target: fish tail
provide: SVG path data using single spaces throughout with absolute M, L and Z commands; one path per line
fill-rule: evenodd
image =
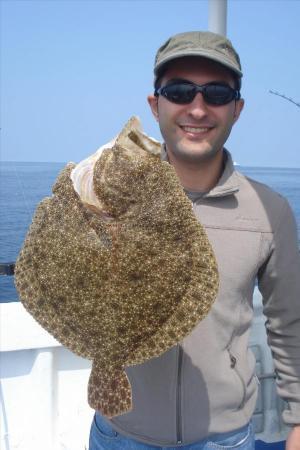
M 88 402 L 91 407 L 92 408 L 98 411 L 103 415 L 109 418 L 128 412 L 132 409 L 132 397 L 131 386 L 125 371 L 122 367 L 107 371 L 103 370 L 96 362 L 93 362 L 92 369 L 88 385 Z

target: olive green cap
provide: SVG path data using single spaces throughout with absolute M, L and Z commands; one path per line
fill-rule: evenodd
M 242 73 L 239 55 L 235 50 L 230 40 L 221 35 L 211 32 L 192 31 L 178 34 L 171 37 L 158 49 L 155 59 L 155 64 L 154 69 L 155 79 L 157 79 L 161 73 L 163 67 L 169 62 L 178 58 L 190 56 L 197 56 L 207 58 L 221 64 L 222 65 L 231 70 L 240 78 L 242 77 Z

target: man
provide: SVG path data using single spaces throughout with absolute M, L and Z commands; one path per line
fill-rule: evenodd
M 158 123 L 165 143 L 162 158 L 172 164 L 186 193 L 193 203 L 195 215 L 205 227 L 217 259 L 220 277 L 220 286 L 218 296 L 209 314 L 184 341 L 161 356 L 127 370 L 133 392 L 133 411 L 108 421 L 96 413 L 90 436 L 90 450 L 106 449 L 138 449 L 179 448 L 196 450 L 231 448 L 243 450 L 254 449 L 254 436 L 250 420 L 256 404 L 257 382 L 254 357 L 247 346 L 252 316 L 252 297 L 256 279 L 263 297 L 267 331 L 276 369 L 278 392 L 289 403 L 282 417 L 292 427 L 286 444 L 286 450 L 300 450 L 300 262 L 295 222 L 287 201 L 263 185 L 247 178 L 235 171 L 231 157 L 224 145 L 244 106 L 240 91 L 242 73 L 239 58 L 230 41 L 221 36 L 207 32 L 188 32 L 171 37 L 158 51 L 155 62 L 155 92 L 147 98 L 153 114 Z

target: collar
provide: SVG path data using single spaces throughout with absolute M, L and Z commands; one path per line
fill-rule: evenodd
M 210 191 L 203 195 L 203 198 L 216 198 L 231 195 L 239 191 L 239 179 L 238 174 L 235 170 L 230 152 L 224 148 L 224 160 L 225 166 L 222 174 L 216 186 L 210 190 Z M 161 160 L 169 162 L 165 144 L 162 144 Z

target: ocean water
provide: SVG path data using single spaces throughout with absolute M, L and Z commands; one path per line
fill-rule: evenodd
M 44 197 L 51 195 L 51 188 L 59 172 L 65 164 L 61 163 L 1 162 L 0 167 L 0 262 L 11 262 L 15 261 L 20 250 L 37 204 Z M 300 169 L 245 167 L 238 167 L 238 170 L 250 177 L 268 185 L 288 199 L 293 210 L 297 221 L 299 241 L 300 244 Z M 19 300 L 13 282 L 13 277 L 0 276 L 0 302 L 7 302 Z

